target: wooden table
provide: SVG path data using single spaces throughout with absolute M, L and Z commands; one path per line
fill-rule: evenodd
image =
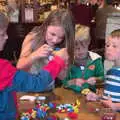
M 39 95 L 46 96 L 51 99 L 51 101 L 59 104 L 66 103 L 75 103 L 75 102 L 77 99 L 80 100 L 81 105 L 80 106 L 80 112 L 78 114 L 78 119 L 76 120 L 100 120 L 100 112 L 95 112 L 96 107 L 97 108 L 101 108 L 100 109 L 103 107 L 100 102 L 86 102 L 85 97 L 80 95 L 81 94 L 75 93 L 72 91 L 67 89 L 61 88 L 55 88 L 53 92 L 45 93 L 39 93 Z M 34 104 L 33 102 L 23 102 L 19 101 L 19 111 L 26 111 L 30 108 L 33 108 Z M 67 114 L 65 113 L 53 113 L 55 114 L 61 118 L 63 118 L 67 117 Z M 120 120 L 120 113 L 117 113 L 117 119 L 115 120 Z M 21 96 L 21 92 L 19 95 L 18 93 L 18 97 L 20 97 Z M 30 93 L 30 95 L 33 95 L 33 93 Z M 27 92 L 26 94 L 28 95 Z

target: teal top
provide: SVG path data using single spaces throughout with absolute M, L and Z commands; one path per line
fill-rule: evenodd
M 84 78 L 82 79 L 86 80 L 91 77 L 97 77 L 102 80 L 103 80 L 104 76 L 104 70 L 103 66 L 102 59 L 98 54 L 91 52 L 89 52 L 89 55 L 91 59 L 87 60 L 87 64 L 88 65 L 84 66 L 84 70 L 83 70 L 79 67 L 81 66 L 71 65 L 67 76 L 62 82 L 65 87 L 70 88 L 76 92 L 81 92 L 83 89 L 88 88 L 93 91 L 95 92 L 96 90 L 95 85 L 90 85 L 89 83 L 85 83 L 81 85 L 83 86 L 71 85 L 69 85 L 68 82 L 69 80 L 77 78 Z

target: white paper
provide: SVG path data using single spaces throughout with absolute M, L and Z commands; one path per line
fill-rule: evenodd
M 25 95 L 21 97 L 20 96 L 20 100 L 28 100 L 33 101 L 37 98 L 35 96 Z

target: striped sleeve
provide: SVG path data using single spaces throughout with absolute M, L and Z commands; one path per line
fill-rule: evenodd
M 103 96 L 106 100 L 108 96 L 110 96 L 113 102 L 120 102 L 120 68 L 113 68 L 109 70 L 106 75 L 105 80 L 105 81 L 104 96 Z

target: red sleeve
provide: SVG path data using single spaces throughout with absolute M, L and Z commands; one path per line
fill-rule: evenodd
M 52 78 L 55 79 L 60 72 L 62 68 L 63 69 L 65 66 L 64 60 L 62 60 L 59 56 L 55 56 L 53 60 L 48 63 L 48 65 L 44 66 L 44 68 L 43 69 L 47 71 L 51 74 Z
M 0 59 L 0 90 L 3 90 L 10 85 L 11 85 L 12 81 L 17 70 L 14 66 L 12 66 L 10 62 L 6 60 Z

